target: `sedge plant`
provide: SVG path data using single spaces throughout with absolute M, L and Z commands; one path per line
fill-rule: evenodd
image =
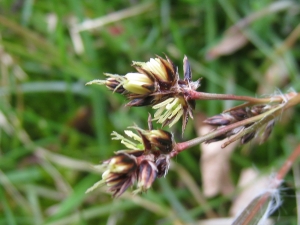
M 127 107 L 152 107 L 155 111 L 154 115 L 149 115 L 147 128 L 143 129 L 135 125 L 124 131 L 126 136 L 113 132 L 112 139 L 120 141 L 126 146 L 125 150 L 116 151 L 112 157 L 95 167 L 103 171 L 102 179 L 86 191 L 90 192 L 101 186 L 107 186 L 114 197 L 119 197 L 130 187 L 135 187 L 134 194 L 147 191 L 157 179 L 167 175 L 171 159 L 186 150 L 201 143 L 210 143 L 227 139 L 222 148 L 236 141 L 245 144 L 255 139 L 260 143 L 265 142 L 270 135 L 280 115 L 290 108 L 300 103 L 300 94 L 294 91 L 262 98 L 224 94 L 208 93 L 199 91 L 200 80 L 192 81 L 192 71 L 187 56 L 183 60 L 183 80 L 179 75 L 178 67 L 166 56 L 166 60 L 158 55 L 156 58 L 152 58 L 147 62 L 133 62 L 132 66 L 137 70 L 123 75 L 105 73 L 108 79 L 91 81 L 86 84 L 104 85 L 114 93 L 124 95 L 128 100 Z M 176 142 L 173 133 L 163 129 L 153 129 L 152 122 L 160 123 L 164 127 L 170 127 L 182 120 L 182 135 L 184 133 L 188 120 L 193 118 L 193 113 L 196 103 L 204 100 L 233 100 L 245 102 L 219 114 L 206 119 L 204 123 L 211 125 L 215 128 L 205 135 L 183 142 Z M 251 207 L 252 214 L 238 217 L 235 224 L 257 224 L 255 209 L 260 209 L 267 204 L 273 201 L 271 192 L 269 192 L 256 198 Z M 279 171 L 274 180 L 271 188 L 276 190 L 287 172 L 300 153 L 299 146 Z

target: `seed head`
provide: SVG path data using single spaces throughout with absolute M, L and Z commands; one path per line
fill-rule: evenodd
M 115 197 L 119 196 L 130 186 L 135 182 L 136 178 L 137 161 L 135 157 L 131 155 L 124 153 L 119 153 L 110 159 L 105 161 L 102 165 L 105 170 L 102 175 L 102 181 L 98 182 L 86 191 L 89 192 L 105 184 L 109 187 L 108 191 L 112 192 Z
M 144 132 L 143 134 L 147 140 L 151 143 L 151 149 L 155 151 L 157 150 L 164 154 L 167 154 L 171 152 L 172 151 L 175 144 L 175 142 L 172 134 L 169 132 L 162 130 L 158 129 L 160 130 L 152 130 Z
M 259 121 L 235 128 L 219 136 L 213 138 L 205 142 L 208 143 L 219 141 L 237 134 L 240 139 L 241 144 L 245 144 L 257 137 L 261 134 L 260 143 L 262 143 L 267 140 L 274 126 L 275 122 L 275 117 L 274 119 L 270 119 L 265 122 Z M 265 113 L 277 106 L 275 105 L 254 105 L 254 106 L 242 108 L 237 108 L 232 110 L 227 113 L 220 114 L 209 118 L 204 121 L 206 123 L 217 127 L 217 129 L 240 121 Z
M 177 69 L 172 62 L 167 56 L 166 60 L 158 56 L 154 59 L 152 58 L 147 62 L 133 62 L 133 66 L 141 73 L 145 73 L 153 77 L 156 82 L 158 83 L 159 91 L 167 91 L 176 86 L 178 81 L 179 77 L 177 70 Z
M 219 126 L 228 125 L 235 121 L 236 121 L 233 117 L 227 114 L 218 114 L 220 115 L 216 115 L 205 120 L 204 119 L 204 123 L 215 126 Z
M 199 80 L 195 82 L 191 81 L 192 75 L 190 65 L 186 56 L 184 57 L 183 64 L 184 79 L 179 79 L 178 69 L 168 57 L 164 59 L 158 56 L 156 58 L 152 58 L 147 62 L 133 62 L 132 66 L 137 70 L 137 73 L 128 73 L 124 76 L 112 74 L 104 74 L 109 77 L 107 80 L 94 80 L 87 83 L 87 85 L 94 84 L 105 85 L 108 89 L 126 96 L 130 100 L 125 106 L 143 106 L 152 105 L 154 109 L 158 109 L 153 119 L 164 126 L 169 125 L 171 128 L 182 116 L 182 131 L 183 133 L 189 118 L 193 118 L 192 113 L 196 101 L 189 99 L 189 91 L 197 89 L 200 85 Z
M 133 157 L 127 154 L 123 153 L 120 153 L 113 157 L 109 160 L 104 163 L 108 165 L 107 166 L 108 170 L 112 173 L 130 173 L 136 169 L 136 159 Z
M 136 134 L 131 130 L 125 130 L 126 137 L 115 132 L 112 133 L 113 140 L 119 140 L 129 149 L 117 151 L 115 156 L 103 162 L 100 168 L 104 169 L 102 176 L 102 180 L 98 182 L 86 191 L 89 192 L 100 186 L 105 185 L 108 187 L 108 191 L 112 192 L 114 197 L 120 196 L 128 187 L 132 186 L 136 183 L 138 188 L 133 192 L 136 193 L 147 191 L 152 185 L 156 178 L 167 174 L 170 162 L 170 157 L 169 155 L 172 151 L 175 145 L 172 133 L 162 130 L 153 130 L 151 125 L 149 122 L 149 130 L 144 130 L 137 127 L 130 127 L 136 131 Z M 151 121 L 151 116 L 149 118 Z

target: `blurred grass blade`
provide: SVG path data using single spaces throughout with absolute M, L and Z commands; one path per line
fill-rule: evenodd
M 260 195 L 252 200 L 250 203 L 241 213 L 236 219 L 233 223 L 232 225 L 265 225 L 268 218 L 281 204 L 280 196 L 279 194 L 279 190 L 276 189 L 265 192 L 264 194 Z
M 17 89 L 15 87 L 14 89 L 9 87 L 0 87 L 0 97 L 12 94 L 16 94 L 16 91 L 20 92 L 24 94 L 29 93 L 49 92 L 64 93 L 68 91 L 69 91 L 73 94 L 77 94 L 85 96 L 88 96 L 90 92 L 84 85 L 84 84 L 80 82 L 74 83 L 69 84 L 64 81 L 48 81 L 42 82 L 36 81 L 38 82 L 29 82 L 20 84 Z
M 166 198 L 170 203 L 174 209 L 175 211 L 175 213 L 173 213 L 177 216 L 177 220 L 179 218 L 184 221 L 189 223 L 193 223 L 194 221 L 194 220 L 187 210 L 186 210 L 182 204 L 176 196 L 173 189 L 170 186 L 165 179 L 159 179 L 159 181 L 163 190 L 164 194 L 164 195 Z
M 149 3 L 142 4 L 115 12 L 107 15 L 106 16 L 91 20 L 88 20 L 78 24 L 73 27 L 77 32 L 79 32 L 96 29 L 108 24 L 119 21 L 123 20 L 123 19 L 131 17 L 142 14 L 149 10 L 153 9 L 153 2 Z
M 30 203 L 30 206 L 32 210 L 34 219 L 33 218 L 34 224 L 38 225 L 43 224 L 43 218 L 41 209 L 39 201 L 39 199 L 36 192 L 34 187 L 30 185 L 26 187 L 27 194 L 28 198 L 28 202 Z
M 23 4 L 25 5 L 23 5 L 22 14 L 22 24 L 23 26 L 27 26 L 29 21 L 32 14 L 32 10 L 34 2 L 32 1 L 34 0 L 25 0 Z
M 69 195 L 67 199 L 64 200 L 58 207 L 55 214 L 51 216 L 47 219 L 48 222 L 53 221 L 54 221 L 68 215 L 69 214 L 74 210 L 75 210 L 81 205 L 83 201 L 87 196 L 85 192 L 89 186 L 96 182 L 99 178 L 93 175 L 90 175 L 80 181 L 74 188 L 73 192 Z
M 254 215 L 249 219 L 249 215 L 253 209 L 253 208 L 257 207 L 257 204 L 261 198 L 261 196 L 257 196 L 259 197 L 254 198 L 250 204 L 244 209 L 238 217 L 233 223 L 232 225 L 257 225 L 259 221 L 263 216 L 266 210 L 269 203 L 269 201 L 267 201 L 263 204 L 258 213 Z
M 5 223 L 11 225 L 17 225 L 17 223 L 12 210 L 9 205 L 5 195 L 4 192 L 4 188 L 0 186 L 0 195 L 1 205 L 2 207 L 1 211 L 3 210 L 4 215 L 3 216 L 5 217 L 0 219 L 0 220 L 4 219 Z
M 247 28 L 250 24 L 270 14 L 279 12 L 285 10 L 289 9 L 295 6 L 295 2 L 291 1 L 277 1 L 264 8 L 259 11 L 255 12 L 244 18 L 239 21 L 234 25 L 227 30 L 225 32 L 223 37 L 219 43 L 209 49 L 206 56 L 209 59 L 215 59 L 221 56 L 231 54 L 243 47 L 248 43 L 248 35 L 245 35 L 243 29 Z M 224 5 L 229 6 L 223 2 L 225 1 L 221 1 Z

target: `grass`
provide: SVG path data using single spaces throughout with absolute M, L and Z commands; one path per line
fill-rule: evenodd
M 232 196 L 218 196 L 201 201 L 201 172 L 199 168 L 199 147 L 192 148 L 176 157 L 176 164 L 165 178 L 155 182 L 154 187 L 145 194 L 133 197 L 127 192 L 122 198 L 113 199 L 103 190 L 86 195 L 85 190 L 101 177 L 90 166 L 113 155 L 114 151 L 124 148 L 118 143 L 110 140 L 110 133 L 114 130 L 121 133 L 126 127 L 136 123 L 145 129 L 149 108 L 124 108 L 125 99 L 100 87 L 84 87 L 85 83 L 93 79 L 104 78 L 103 72 L 123 74 L 134 70 L 130 66 L 132 61 L 146 61 L 153 56 L 166 54 L 177 64 L 182 75 L 182 57 L 187 54 L 191 63 L 194 80 L 203 77 L 201 91 L 216 93 L 230 93 L 253 96 L 269 95 L 278 90 L 285 91 L 291 87 L 298 91 L 300 86 L 299 77 L 299 4 L 295 1 L 281 1 L 276 10 L 270 10 L 270 6 L 276 4 L 270 0 L 239 1 L 235 0 L 127 1 L 31 1 L 7 1 L 0 2 L 0 184 L 0 224 L 38 224 L 56 225 L 63 224 L 122 224 L 124 220 L 128 224 L 190 224 L 211 218 L 210 209 L 219 217 L 228 217 Z M 253 144 L 237 148 L 231 158 L 231 176 L 236 183 L 243 168 L 254 167 L 263 172 L 278 169 L 300 139 L 299 106 L 283 117 L 267 143 L 258 146 Z M 295 184 L 300 179 L 290 171 L 285 180 L 282 193 L 283 205 L 273 217 L 280 224 L 297 224 L 296 202 L 298 189 Z M 226 35 L 226 30 L 243 19 L 262 11 L 261 15 L 242 28 L 242 34 L 246 37 L 247 43 L 226 55 L 216 55 L 213 60 L 209 60 L 209 53 L 214 49 L 221 50 L 220 42 L 229 37 L 229 46 L 237 43 L 235 38 Z M 209 117 L 231 106 L 233 102 L 210 101 L 197 103 L 196 111 L 205 112 Z M 190 121 L 183 138 L 181 138 L 181 124 L 171 130 L 178 139 L 188 140 L 196 136 L 193 121 Z M 92 29 L 80 30 L 80 25 L 88 19 L 102 21 L 103 25 Z

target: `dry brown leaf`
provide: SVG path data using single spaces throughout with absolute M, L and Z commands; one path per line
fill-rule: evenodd
M 229 194 L 233 191 L 234 187 L 230 175 L 230 168 L 229 159 L 232 152 L 238 143 L 236 142 L 230 145 L 225 148 L 221 148 L 221 145 L 227 140 L 217 142 L 208 144 L 201 144 L 201 149 L 202 153 L 201 157 L 200 168 L 202 176 L 203 192 L 206 197 L 212 197 L 220 193 L 225 195 Z M 205 119 L 203 115 L 196 115 L 196 122 L 197 132 L 199 136 L 207 133 L 211 131 L 212 127 L 204 124 L 201 122 Z
M 260 83 L 261 84 L 258 88 L 258 93 L 261 94 L 271 93 L 273 92 L 275 87 L 280 88 L 284 86 L 284 85 L 288 83 L 289 73 L 286 65 L 284 61 L 281 59 L 271 65 L 267 70 L 265 74 Z
M 246 45 L 248 41 L 244 34 L 242 34 L 242 32 L 237 29 L 230 29 L 226 32 L 225 32 L 224 36 L 220 42 L 215 46 L 210 49 L 207 54 L 206 57 L 208 60 L 212 60 L 217 58 L 220 56 L 224 55 L 228 55 L 236 51 Z
M 261 84 L 258 89 L 259 94 L 271 93 L 274 89 L 274 87 L 281 88 L 289 82 L 289 73 L 286 62 L 285 61 L 283 57 L 282 57 L 284 53 L 292 48 L 295 44 L 299 38 L 300 34 L 300 23 L 289 35 L 275 51 L 273 56 L 277 56 L 278 59 L 276 61 L 272 61 L 268 67 L 262 81 L 260 82 Z
M 241 189 L 242 191 L 233 202 L 232 206 L 230 210 L 230 215 L 235 216 L 236 216 L 257 196 L 265 190 L 268 186 L 270 180 L 268 176 L 260 176 L 258 172 L 251 168 L 242 171 L 239 182 L 237 187 Z
M 252 23 L 257 20 L 270 14 L 280 11 L 288 9 L 294 6 L 295 3 L 291 1 L 277 1 L 258 11 L 252 13 L 246 17 L 240 20 L 226 31 L 225 32 L 223 37 L 220 42 L 211 48 L 206 55 L 209 60 L 215 59 L 223 55 L 228 55 L 238 50 L 247 44 L 248 40 L 246 36 L 243 34 L 242 30 L 247 27 Z
M 232 225 L 232 224 L 234 220 L 234 218 L 216 218 L 218 219 L 213 219 L 201 220 L 196 223 L 196 225 Z M 272 225 L 274 224 L 272 220 L 268 219 L 267 219 L 264 224 L 265 225 Z

